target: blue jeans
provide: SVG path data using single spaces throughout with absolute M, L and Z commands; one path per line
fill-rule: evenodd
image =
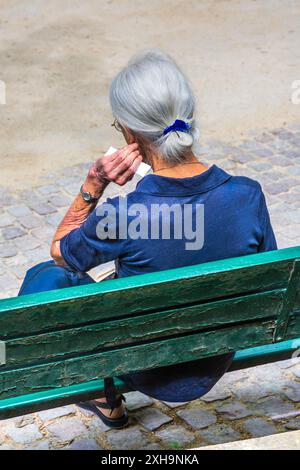
M 234 354 L 230 353 L 221 356 L 213 357 L 155 369 L 123 375 L 119 377 L 132 389 L 137 390 L 159 400 L 173 402 L 184 402 L 196 399 L 204 395 L 213 387 L 229 368 L 233 360 Z M 20 290 L 19 295 L 23 295 L 82 285 L 94 283 L 93 279 L 85 273 L 74 272 L 68 268 L 56 265 L 53 261 L 47 261 L 39 264 L 28 270 Z
M 91 277 L 84 273 L 77 273 L 65 267 L 56 265 L 54 261 L 46 261 L 48 262 L 43 262 L 33 267 L 28 270 L 19 292 L 18 296 L 41 292 L 42 292 L 87 284 L 94 283 L 94 281 Z

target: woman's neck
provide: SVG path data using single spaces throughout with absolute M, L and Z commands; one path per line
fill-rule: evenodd
M 190 153 L 184 162 L 176 164 L 171 164 L 167 165 L 162 159 L 158 157 L 152 156 L 152 167 L 154 174 L 162 176 L 177 178 L 183 178 L 195 176 L 206 171 L 208 167 L 202 163 L 198 161 L 194 154 Z

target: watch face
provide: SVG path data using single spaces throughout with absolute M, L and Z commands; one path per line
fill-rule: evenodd
M 89 192 L 86 192 L 82 191 L 82 195 L 84 200 L 88 202 L 91 200 L 91 196 Z
M 89 193 L 91 192 L 85 191 L 83 190 L 83 186 L 81 186 L 80 191 L 81 195 L 84 200 L 85 201 L 90 203 L 97 202 L 98 199 L 91 197 L 93 196 Z

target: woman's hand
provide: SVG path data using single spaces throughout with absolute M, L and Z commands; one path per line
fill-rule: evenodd
M 112 154 L 100 158 L 93 164 L 83 185 L 83 190 L 90 192 L 95 199 L 100 198 L 109 182 L 114 182 L 119 185 L 123 185 L 132 178 L 142 160 L 141 156 L 138 149 L 138 144 L 134 143 L 126 146 Z M 51 248 L 51 255 L 57 264 L 65 264 L 60 251 L 60 241 L 64 236 L 80 226 L 84 223 L 88 216 L 95 208 L 97 202 L 89 203 L 85 202 L 80 193 L 73 202 L 59 226 L 54 236 Z
M 133 177 L 138 167 L 142 161 L 142 157 L 140 154 L 137 143 L 132 143 L 134 144 L 127 145 L 110 155 L 104 156 L 98 159 L 92 166 L 88 174 L 87 180 L 97 182 L 101 185 L 106 185 L 110 182 L 113 182 L 121 186 L 122 186 Z

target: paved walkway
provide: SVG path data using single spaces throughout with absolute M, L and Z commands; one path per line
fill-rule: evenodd
M 77 449 L 156 449 L 187 448 L 273 434 L 290 430 L 300 429 L 300 362 L 284 362 L 227 374 L 211 392 L 200 400 L 184 405 L 176 406 L 155 401 L 135 392 L 128 394 L 127 399 L 133 425 L 123 431 L 108 431 L 92 414 L 80 412 L 75 406 L 63 407 L 6 421 L 0 424 L 0 450 L 9 448 L 26 449 L 68 448 Z M 88 167 L 84 164 L 65 169 L 60 175 L 50 175 L 37 187 L 32 190 L 12 194 L 8 188 L 0 188 L 0 298 L 16 295 L 22 279 L 27 269 L 35 263 L 49 259 L 49 244 L 57 225 L 80 185 Z M 300 244 L 300 124 L 283 129 L 277 129 L 258 133 L 252 132 L 248 139 L 238 145 L 210 140 L 202 150 L 202 159 L 210 163 L 214 162 L 233 174 L 249 176 L 259 181 L 264 188 L 278 242 L 280 248 Z M 109 195 L 120 189 L 111 185 Z M 121 191 L 128 191 L 133 186 L 132 182 Z

